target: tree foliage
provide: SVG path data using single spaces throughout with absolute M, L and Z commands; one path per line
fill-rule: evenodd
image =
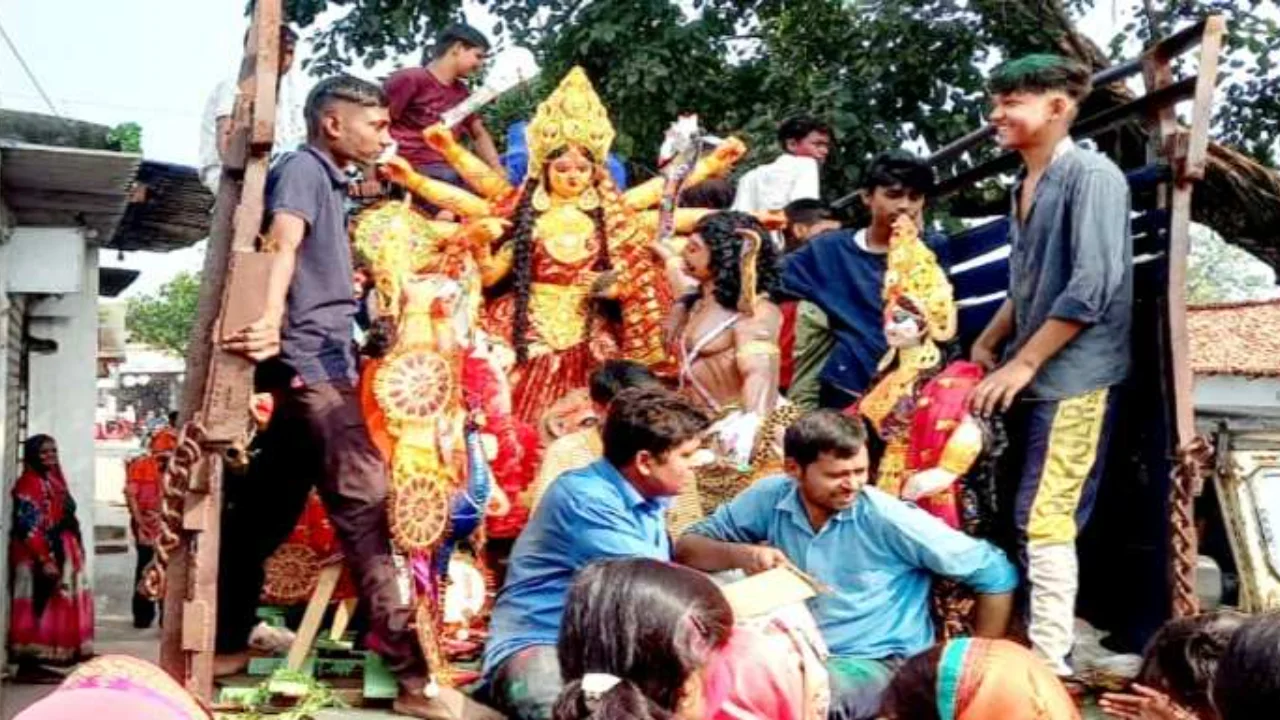
M 1190 304 L 1208 304 L 1262 299 L 1277 295 L 1275 271 L 1247 252 L 1226 242 L 1216 233 L 1203 226 L 1193 225 L 1187 280 L 1187 299 Z
M 189 338 L 195 319 L 200 286 L 200 277 L 197 273 L 181 272 L 160 288 L 156 295 L 145 295 L 129 299 L 126 314 L 126 325 L 131 341 L 139 342 L 185 356 Z
M 119 152 L 142 153 L 142 128 L 137 122 L 125 122 L 114 127 L 107 134 L 108 145 Z
M 1108 59 L 1099 47 L 1069 47 L 1071 23 L 1098 0 L 478 0 L 498 18 L 498 39 L 532 48 L 544 71 L 539 83 L 486 109 L 496 124 L 528 115 L 537 101 L 573 64 L 586 67 L 619 129 L 617 151 L 641 171 L 653 160 L 664 127 L 681 111 L 697 111 L 711 130 L 745 132 L 757 156 L 777 153 L 772 130 L 783 116 L 809 110 L 831 120 L 838 140 L 826 185 L 841 193 L 851 188 L 866 160 L 881 149 L 904 145 L 933 150 L 980 125 L 986 107 L 983 73 L 1002 58 L 1033 51 L 1069 51 L 1104 62 Z M 1224 138 L 1265 161 L 1270 160 L 1280 129 L 1280 32 L 1274 20 L 1255 12 L 1274 0 L 1177 0 L 1157 3 L 1129 0 L 1138 6 L 1137 19 L 1121 36 L 1144 41 L 1212 11 L 1225 13 L 1231 31 L 1225 68 L 1239 70 L 1224 86 L 1225 101 L 1218 104 L 1217 129 Z M 328 6 L 348 9 L 335 23 L 315 31 L 319 52 L 314 67 L 324 73 L 350 66 L 356 56 L 370 62 L 423 48 L 437 29 L 462 13 L 459 0 L 285 0 L 292 19 L 306 27 Z M 1165 9 L 1157 15 L 1145 12 L 1147 4 Z M 1126 44 L 1117 40 L 1112 49 L 1120 53 Z

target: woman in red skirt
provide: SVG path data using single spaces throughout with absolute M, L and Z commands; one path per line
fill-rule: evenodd
M 85 553 L 79 525 L 75 515 L 75 503 L 60 469 L 56 443 L 49 435 L 35 435 L 24 443 L 24 470 L 12 489 L 14 517 L 10 549 L 11 622 L 8 643 L 10 660 L 29 670 L 45 664 L 68 665 L 76 663 L 92 655 L 94 617 L 93 602 L 86 578 Z

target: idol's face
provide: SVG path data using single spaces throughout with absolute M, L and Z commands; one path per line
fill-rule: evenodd
M 551 194 L 557 198 L 568 199 L 576 198 L 591 186 L 594 167 L 589 157 L 582 150 L 571 146 L 566 152 L 551 160 L 547 170 L 547 180 Z
M 701 283 L 712 279 L 711 266 L 711 252 L 703 237 L 696 233 L 690 237 L 683 249 L 681 255 L 684 273 Z
M 884 318 L 884 329 L 886 340 L 889 346 L 895 348 L 905 348 L 918 346 L 923 342 L 925 331 L 925 325 L 920 315 L 912 310 L 895 301 L 890 303 L 885 309 Z

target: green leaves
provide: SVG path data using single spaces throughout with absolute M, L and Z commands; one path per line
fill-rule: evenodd
M 120 152 L 133 153 L 142 153 L 142 147 L 141 141 L 142 129 L 137 122 L 126 122 L 116 126 L 107 133 L 107 145 Z
M 711 133 L 744 133 L 753 150 L 744 167 L 778 154 L 773 130 L 782 118 L 803 110 L 828 119 L 837 133 L 835 152 L 826 167 L 825 186 L 833 197 L 852 189 L 866 160 L 888 147 L 934 150 L 980 125 L 986 111 L 984 74 L 998 60 L 1031 52 L 1062 51 L 1075 19 L 1096 6 L 1095 0 L 681 0 L 477 0 L 500 21 L 495 30 L 502 42 L 529 46 L 544 70 L 540 81 L 484 110 L 495 136 L 502 137 L 509 121 L 525 118 L 572 65 L 586 68 L 618 129 L 615 152 L 628 159 L 634 178 L 648 176 L 664 129 L 680 111 L 697 112 Z M 1099 62 L 1133 52 L 1133 39 L 1143 42 L 1213 12 L 1225 12 L 1231 33 L 1225 68 L 1238 67 L 1220 90 L 1215 133 L 1266 162 L 1272 161 L 1280 128 L 1280 33 L 1274 15 L 1256 11 L 1275 0 L 1182 0 L 1159 4 L 1158 18 L 1148 18 L 1141 0 L 1127 0 L 1116 13 L 1134 21 L 1114 38 L 1105 56 L 1100 48 L 1078 48 Z M 309 26 L 326 7 L 346 9 L 340 20 L 316 33 L 320 53 L 311 67 L 317 74 L 345 69 L 357 55 L 367 62 L 424 48 L 437 28 L 461 13 L 461 0 L 285 0 L 295 22 Z M 984 147 L 963 163 L 982 161 L 993 151 Z
M 126 326 L 132 341 L 139 342 L 180 355 L 185 355 L 190 334 L 195 318 L 200 286 L 200 277 L 197 273 L 183 272 L 161 287 L 157 294 L 130 298 L 127 305 Z

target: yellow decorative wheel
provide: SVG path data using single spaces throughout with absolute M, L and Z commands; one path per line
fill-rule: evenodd
M 393 482 L 389 500 L 390 527 L 397 547 L 404 552 L 431 552 L 446 532 L 449 520 L 449 484 L 445 475 L 441 474 L 417 475 Z
M 265 581 L 263 589 L 263 597 L 271 604 L 289 605 L 305 602 L 309 599 L 317 584 L 320 568 L 320 563 L 315 551 L 305 545 L 290 543 L 279 547 L 264 564 Z
M 425 422 L 435 417 L 448 402 L 454 392 L 454 377 L 449 362 L 438 353 L 428 350 L 418 350 L 390 357 L 378 371 L 374 383 L 374 395 L 390 421 L 397 422 Z

